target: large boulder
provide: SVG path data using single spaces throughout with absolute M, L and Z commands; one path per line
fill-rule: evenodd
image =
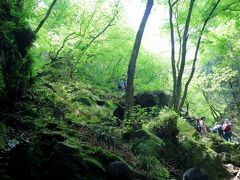
M 67 180 L 98 179 L 106 179 L 109 174 L 106 174 L 106 169 L 111 162 L 121 161 L 120 157 L 99 147 L 94 147 L 86 145 L 77 139 L 66 136 L 64 132 L 42 132 L 35 138 L 30 151 L 29 155 L 29 159 L 31 166 L 31 176 L 34 179 L 62 179 Z
M 230 175 L 228 171 L 224 167 L 219 155 L 214 151 L 198 140 L 191 139 L 186 137 L 182 137 L 179 141 L 179 150 L 183 169 L 186 170 L 192 167 L 198 167 L 204 169 L 207 174 L 209 175 L 209 179 L 213 180 L 226 179 L 230 179 Z
M 155 106 L 160 108 L 168 105 L 169 99 L 170 101 L 170 96 L 164 92 L 160 91 L 149 91 L 141 93 L 140 93 L 135 96 L 134 97 L 134 105 L 138 105 L 143 108 L 150 108 Z M 124 114 L 125 110 L 124 108 L 125 104 L 125 100 L 124 97 L 117 103 L 117 108 L 114 110 L 113 115 L 119 119 L 122 120 L 124 119 Z
M 2 158 L 0 162 L 1 165 L 0 170 L 0 179 L 30 179 L 40 180 L 44 179 L 46 180 L 57 179 L 72 180 L 95 179 L 103 180 L 109 177 L 117 177 L 115 178 L 127 177 L 131 172 L 126 163 L 124 163 L 122 159 L 116 155 L 99 147 L 90 146 L 83 143 L 77 138 L 69 137 L 64 131 L 44 131 L 37 134 L 33 137 L 32 141 L 19 144 L 8 153 L 9 160 L 6 162 L 9 162 L 8 166 L 2 170 Z M 117 163 L 121 169 L 121 172 L 116 172 L 115 169 L 114 163 L 110 166 L 111 162 L 120 162 L 122 163 Z
M 122 120 L 124 119 L 124 116 L 125 108 L 121 107 L 123 106 L 119 106 L 113 111 L 113 115 L 119 119 Z
M 138 94 L 134 97 L 134 103 L 135 105 L 139 105 L 144 108 L 149 107 L 157 106 L 158 107 L 162 107 L 167 106 L 170 99 L 170 96 L 165 93 L 166 92 L 158 91 L 154 91 L 150 92 L 145 92 Z
M 132 179 L 131 177 L 131 173 L 129 167 L 124 162 L 120 161 L 113 161 L 115 162 L 111 162 L 106 168 L 106 171 L 107 179 L 111 180 L 115 179 L 113 180 L 121 180 L 123 179 L 128 180 Z

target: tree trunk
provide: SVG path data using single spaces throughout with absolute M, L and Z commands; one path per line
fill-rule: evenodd
M 133 86 L 134 84 L 134 76 L 135 72 L 136 64 L 137 59 L 140 46 L 144 30 L 153 5 L 154 0 L 148 0 L 144 14 L 140 25 L 136 36 L 134 45 L 129 63 L 128 68 L 128 72 L 127 83 L 125 99 L 126 117 L 128 118 L 130 114 L 132 108 L 134 104 L 133 98 L 134 90 Z
M 173 109 L 178 112 L 180 111 L 178 107 L 179 107 L 179 103 L 181 98 L 182 82 L 182 79 L 184 71 L 186 58 L 187 48 L 187 44 L 188 36 L 189 26 L 191 18 L 191 16 L 195 0 L 191 0 L 190 3 L 188 12 L 185 24 L 183 37 L 182 40 L 182 47 L 181 62 L 179 71 L 176 82 L 176 87 L 174 91 L 173 89 L 173 93 L 172 97 L 174 97 L 173 102 Z
M 176 67 L 175 63 L 176 65 L 175 58 L 175 45 L 174 30 L 172 17 L 173 13 L 173 8 L 174 4 L 171 4 L 171 0 L 168 0 L 169 8 L 169 22 L 170 26 L 171 42 L 171 63 L 172 69 L 173 85 L 173 91 L 174 91 L 173 93 L 170 101 L 169 104 L 172 107 L 174 104 L 174 99 L 176 99 L 175 95 L 177 94 L 175 93 L 176 87 Z

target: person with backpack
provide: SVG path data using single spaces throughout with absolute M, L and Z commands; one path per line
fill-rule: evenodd
M 223 128 L 221 124 L 218 122 L 217 121 L 212 129 L 211 129 L 213 133 L 218 133 L 220 137 L 222 137 L 223 139 L 224 135 L 223 132 Z
M 197 119 L 196 128 L 197 131 L 200 132 L 201 132 L 201 128 L 200 123 L 199 121 L 201 120 Z
M 118 84 L 118 89 L 124 91 L 126 91 L 126 81 L 125 80 L 121 80 Z
M 223 126 L 224 139 L 227 141 L 230 141 L 231 142 L 232 131 L 231 130 L 231 124 L 228 119 L 225 119 Z

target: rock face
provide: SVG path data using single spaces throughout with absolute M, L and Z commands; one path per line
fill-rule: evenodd
M 40 134 L 38 138 L 33 145 L 31 155 L 30 153 L 31 163 L 31 170 L 33 178 L 46 179 L 64 179 L 68 180 L 73 179 L 77 180 L 88 179 L 106 179 L 105 167 L 110 163 L 114 161 L 119 160 L 116 156 L 99 148 L 85 146 L 78 142 L 68 142 L 62 134 L 45 132 Z
M 154 91 L 152 92 L 144 92 L 135 96 L 134 99 L 135 99 L 134 102 L 135 105 L 139 105 L 144 108 L 147 107 L 151 107 L 155 106 L 159 107 L 163 107 L 167 105 L 168 105 L 169 99 L 170 101 L 170 96 L 165 93 L 161 91 Z
M 114 110 L 113 115 L 119 119 L 122 120 L 124 119 L 124 115 L 125 109 L 121 106 L 119 106 Z
M 107 179 L 110 180 L 122 180 L 122 179 L 126 180 L 130 180 L 131 178 L 130 170 L 128 166 L 124 163 L 120 161 L 115 161 L 111 163 L 107 166 L 106 171 Z
M 6 177 L 17 179 L 53 180 L 51 179 L 70 180 L 97 179 L 102 180 L 115 178 L 113 179 L 129 179 L 131 172 L 127 164 L 123 163 L 118 156 L 99 147 L 93 147 L 81 144 L 78 139 L 72 140 L 70 141 L 64 133 L 59 131 L 45 131 L 40 133 L 35 137 L 34 137 L 32 142 L 25 144 L 21 143 L 14 148 L 9 153 L 10 161 L 5 173 L 0 172 L 0 179 L 6 179 Z

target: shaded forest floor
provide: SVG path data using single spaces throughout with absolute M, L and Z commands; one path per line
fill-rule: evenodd
M 113 116 L 113 111 L 121 104 L 123 93 L 118 91 L 114 86 L 112 88 L 105 85 L 97 85 L 81 76 L 81 81 L 69 79 L 59 73 L 54 75 L 49 73 L 41 76 L 35 86 L 26 95 L 23 101 L 16 103 L 14 113 L 2 113 L 1 134 L 1 142 L 0 175 L 1 179 L 104 179 L 108 178 L 106 168 L 111 162 L 118 161 L 124 162 L 130 168 L 132 179 L 181 179 L 183 172 L 188 169 L 196 166 L 202 168 L 214 180 L 234 178 L 238 169 L 234 167 L 240 167 L 240 149 L 239 144 L 226 142 L 215 134 L 210 134 L 206 137 L 201 136 L 186 120 L 179 118 L 177 114 L 168 109 L 153 108 L 149 111 L 137 107 L 129 121 L 122 121 Z M 228 172 L 223 164 L 232 164 L 227 165 L 232 173 Z

